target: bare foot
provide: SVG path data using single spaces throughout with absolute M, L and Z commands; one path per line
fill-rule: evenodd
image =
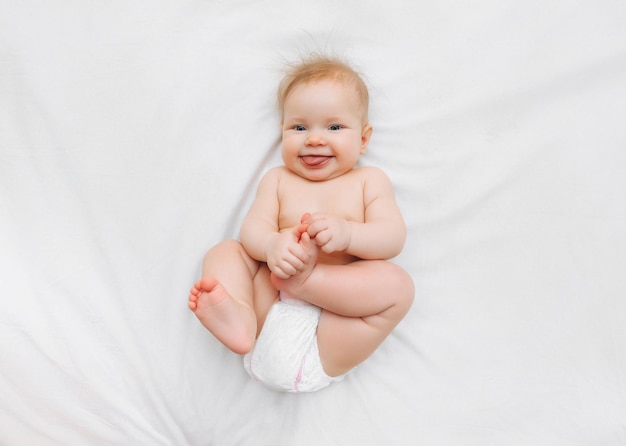
M 189 308 L 195 312 L 198 308 L 200 301 L 200 297 L 202 296 L 203 303 L 208 303 L 213 305 L 219 303 L 229 296 L 227 294 L 224 289 L 224 293 L 219 292 L 220 285 L 218 281 L 210 277 L 205 277 L 195 283 L 190 292 L 189 299 Z
M 271 275 L 271 281 L 275 288 L 297 298 L 300 294 L 308 279 L 315 268 L 319 255 L 320 250 L 315 241 L 311 239 L 307 232 L 302 232 L 299 244 L 307 251 L 309 258 L 301 271 L 294 275 L 286 279 L 281 279 L 272 274 Z
M 188 300 L 188 306 L 195 314 L 202 324 L 206 328 L 227 347 L 236 353 L 244 354 L 250 351 L 254 344 L 256 333 L 256 318 L 253 310 L 237 301 L 229 295 L 226 289 L 215 279 L 211 277 L 205 277 L 195 283 L 190 292 Z

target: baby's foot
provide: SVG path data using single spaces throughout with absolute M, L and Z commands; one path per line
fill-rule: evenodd
M 205 277 L 195 283 L 190 292 L 188 299 L 188 305 L 202 324 L 206 328 L 219 340 L 230 349 L 239 354 L 247 353 L 253 346 L 256 333 L 256 321 L 253 311 L 238 302 L 230 296 L 225 288 L 215 279 L 211 277 Z
M 313 239 L 311 239 L 307 232 L 302 232 L 299 244 L 304 248 L 308 255 L 308 259 L 303 268 L 297 274 L 285 279 L 281 279 L 272 274 L 271 277 L 271 281 L 275 288 L 288 294 L 294 297 L 297 297 L 301 295 L 307 281 L 314 270 L 319 256 L 319 248 Z
M 190 292 L 189 299 L 189 308 L 195 312 L 199 311 L 201 314 L 197 314 L 198 318 L 205 312 L 206 308 L 219 303 L 230 296 L 228 295 L 219 282 L 213 278 L 209 277 L 205 277 L 195 283 Z M 203 307 L 202 311 L 199 307 Z

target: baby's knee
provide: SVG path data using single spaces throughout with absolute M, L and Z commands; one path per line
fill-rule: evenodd
M 240 241 L 233 239 L 226 239 L 217 244 L 214 249 L 220 249 L 232 251 L 236 251 L 243 250 L 243 246 Z
M 389 282 L 393 288 L 393 292 L 398 310 L 405 314 L 410 308 L 413 302 L 415 291 L 413 279 L 408 272 L 399 266 L 391 263 L 390 273 L 391 275 Z
M 221 242 L 214 246 L 205 254 L 205 258 L 217 255 L 223 256 L 227 256 L 230 254 L 238 254 L 245 251 L 242 245 L 239 241 L 232 239 L 228 239 Z

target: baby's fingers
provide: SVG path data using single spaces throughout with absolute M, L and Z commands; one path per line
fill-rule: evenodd
M 323 231 L 327 230 L 328 226 L 326 221 L 316 221 L 312 223 L 311 223 L 307 229 L 307 232 L 311 238 L 315 238 Z M 317 240 L 318 245 L 320 244 L 319 240 Z
M 280 265 L 276 267 L 274 272 L 278 277 L 282 279 L 286 279 L 296 274 L 297 270 L 291 265 L 287 263 Z
M 276 266 L 273 268 L 271 268 L 271 272 L 277 277 L 281 279 L 288 279 L 290 276 L 283 271 L 283 270 Z
M 285 277 L 280 278 L 287 278 L 296 274 L 304 267 L 304 263 L 302 260 L 292 253 L 288 257 L 280 261 L 276 266 L 281 272 Z

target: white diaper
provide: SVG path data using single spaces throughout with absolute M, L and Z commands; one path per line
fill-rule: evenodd
M 261 332 L 252 351 L 244 356 L 244 366 L 248 373 L 256 380 L 275 390 L 291 392 L 313 392 L 321 389 L 333 382 L 340 381 L 344 376 L 332 377 L 325 374 L 320 361 L 317 339 L 317 328 L 321 312 L 320 308 L 295 298 L 289 297 L 281 293 L 280 300 L 273 305 L 268 314 Z

